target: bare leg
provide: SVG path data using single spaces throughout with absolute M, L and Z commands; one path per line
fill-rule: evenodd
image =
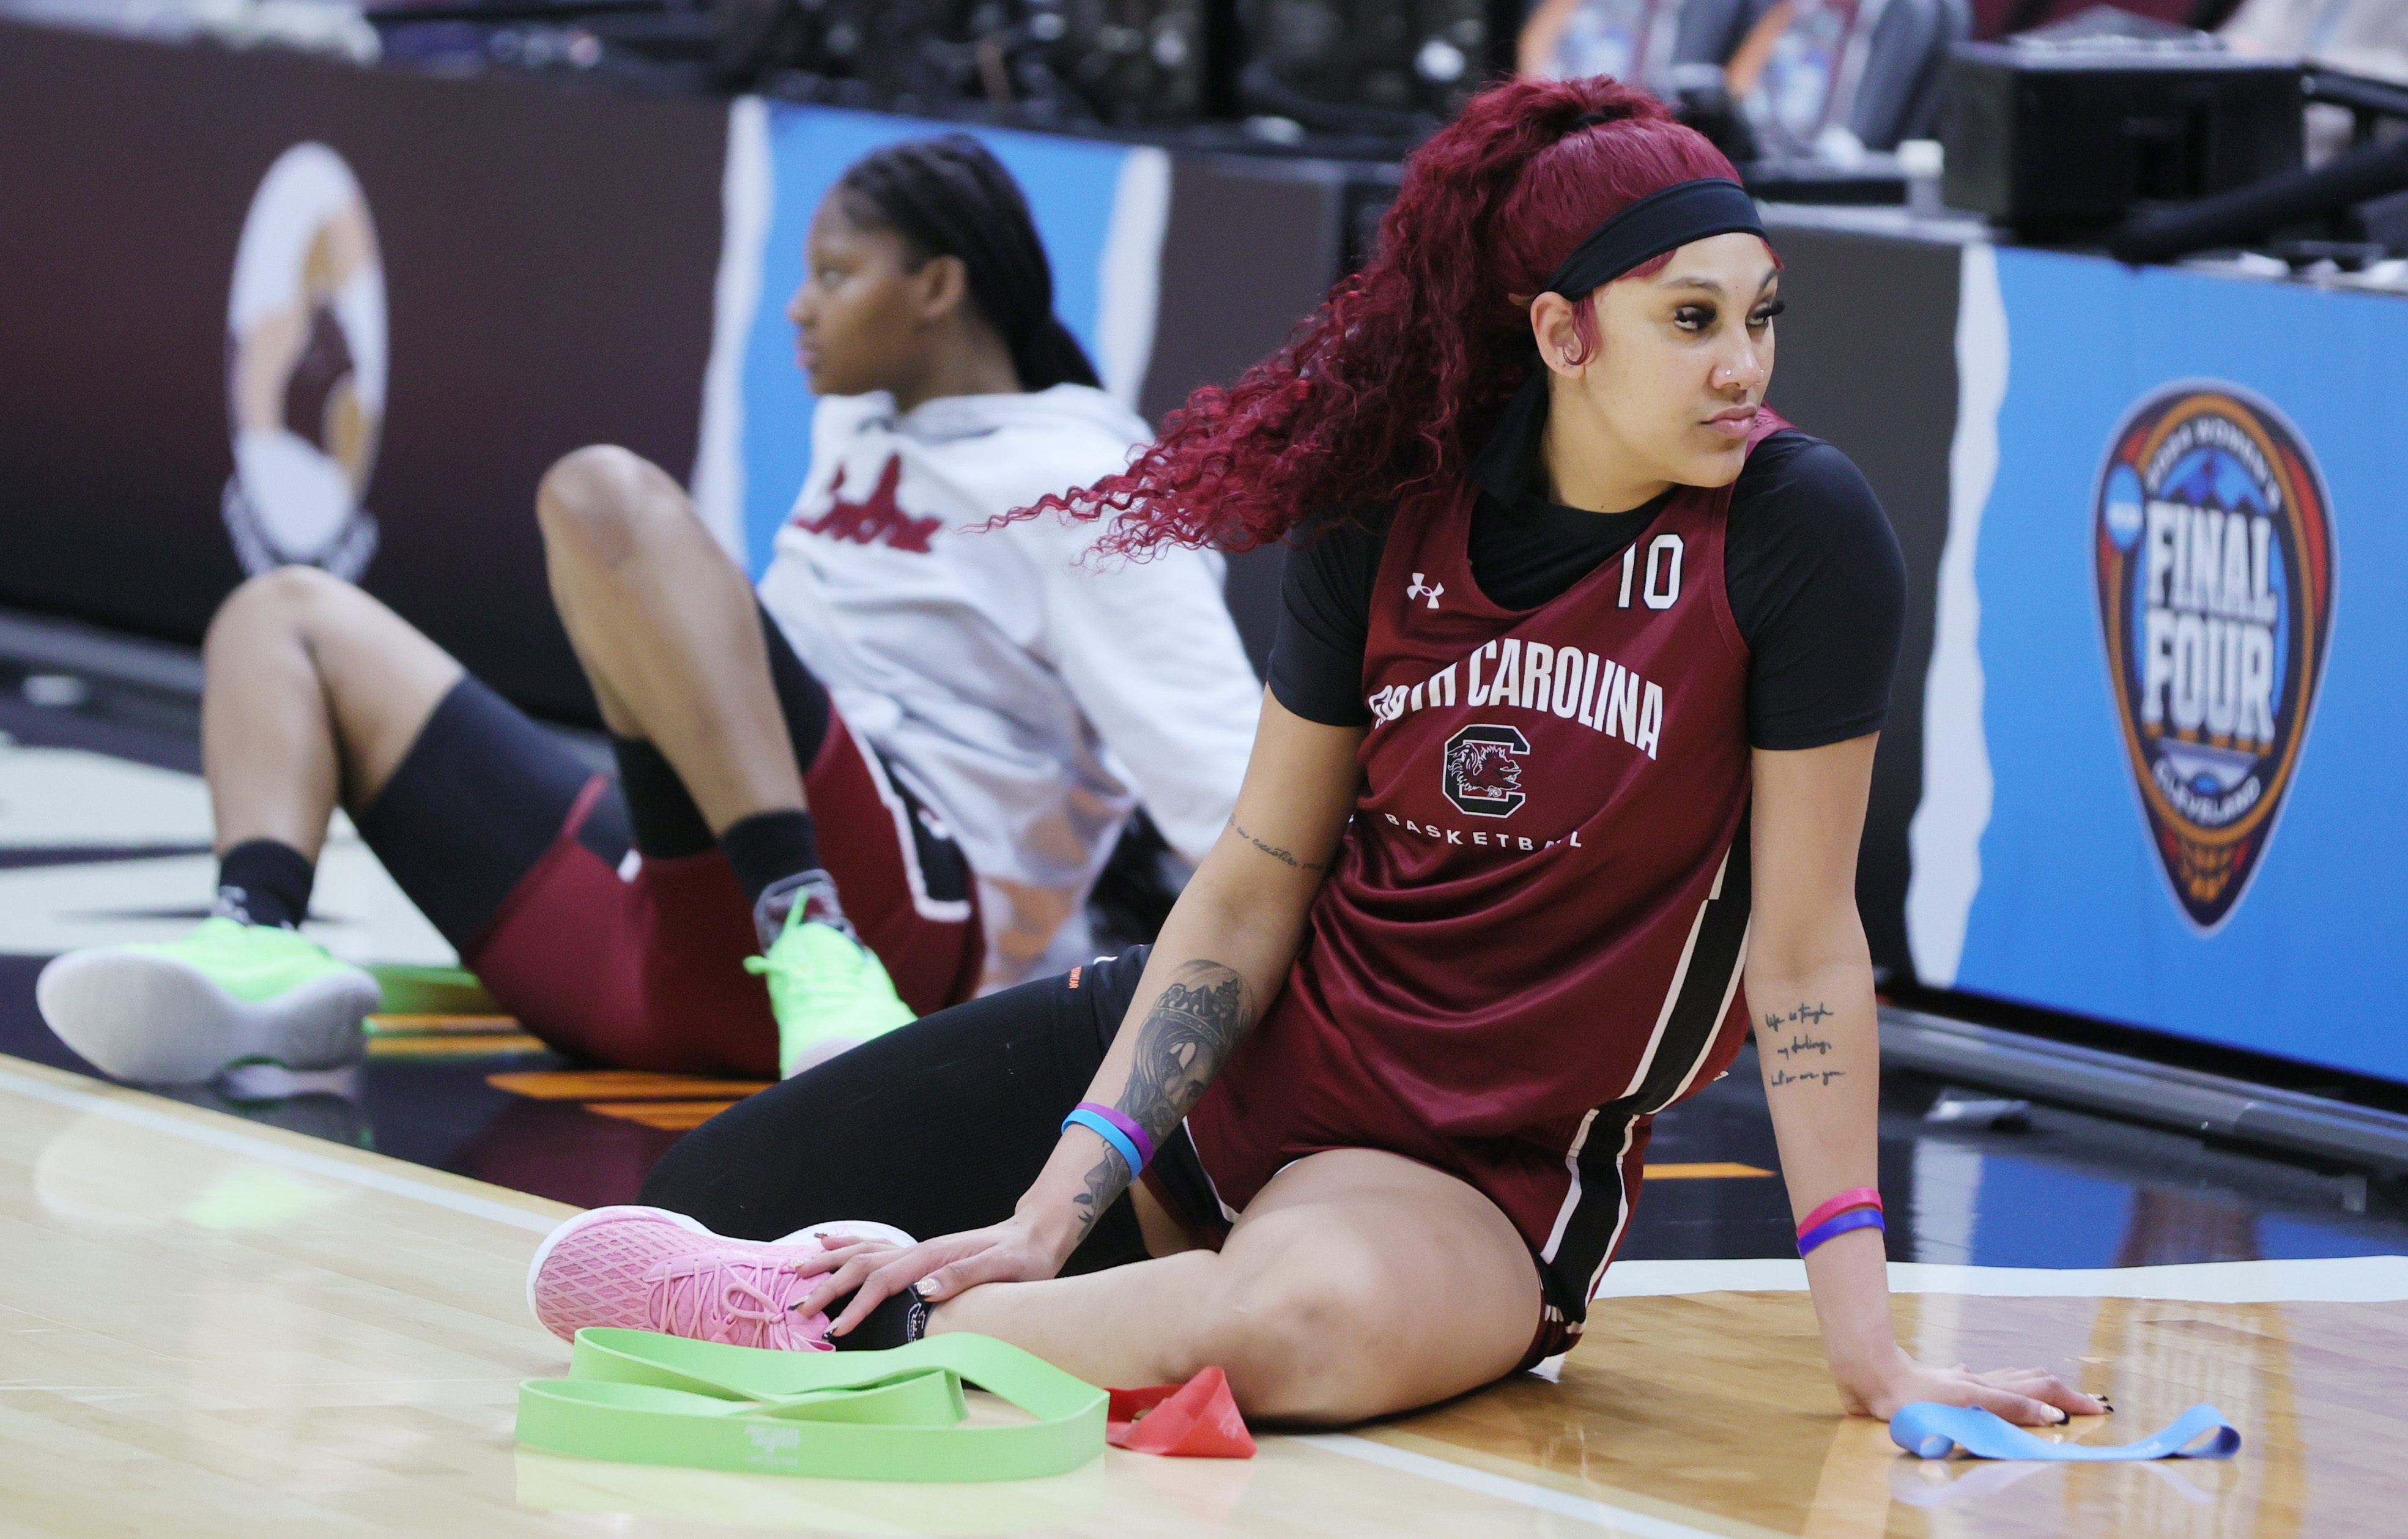
M 434 710 L 462 676 L 463 669 L 437 646 L 365 592 L 313 568 L 288 567 L 251 580 L 233 592 L 213 618 L 204 647 L 203 755 L 221 852 L 250 840 L 272 838 L 315 860 L 337 798 L 356 809 L 373 800 L 406 756 Z
M 555 603 L 613 733 L 652 741 L 674 767 L 714 833 L 757 813 L 804 809 L 802 776 L 773 690 L 750 583 L 712 539 L 677 482 L 655 466 L 623 449 L 600 446 L 575 451 L 552 467 L 539 488 L 538 510 Z
M 1093 1383 L 1140 1385 L 1182 1381 L 1208 1365 L 1222 1366 L 1247 1415 L 1336 1424 L 1419 1406 L 1473 1388 L 1511 1371 L 1527 1348 L 1540 1319 L 1541 1287 L 1527 1247 L 1500 1211 L 1466 1183 L 1400 1157 L 1364 1149 L 1314 1155 L 1284 1168 L 1246 1209 L 1220 1252 L 1192 1251 L 1079 1277 L 972 1287 L 934 1313 L 934 1330 L 980 1331 L 1015 1344 Z

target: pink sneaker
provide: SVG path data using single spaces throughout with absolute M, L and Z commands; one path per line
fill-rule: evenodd
M 824 1312 L 802 1316 L 790 1307 L 818 1282 L 796 1273 L 795 1265 L 824 1248 L 805 1231 L 774 1244 L 722 1238 L 689 1217 L 655 1208 L 630 1205 L 596 1208 L 566 1221 L 546 1239 L 530 1266 L 527 1301 L 538 1323 L 566 1341 L 583 1327 L 618 1327 L 656 1331 L 692 1339 L 773 1349 L 833 1351 L 824 1337 L 830 1322 Z

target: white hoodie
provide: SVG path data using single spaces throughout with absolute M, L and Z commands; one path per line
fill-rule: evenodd
M 891 758 L 897 777 L 946 821 L 977 876 L 989 947 L 983 987 L 990 990 L 1087 960 L 1083 898 L 1140 797 L 1173 850 L 1191 864 L 1200 860 L 1232 810 L 1260 709 L 1260 690 L 1225 605 L 1219 555 L 1175 548 L 1139 563 L 1088 556 L 1099 528 L 1051 515 L 986 531 L 988 519 L 1122 469 L 1148 433 L 1143 422 L 1095 388 L 1064 384 L 1040 393 L 934 398 L 898 419 L 887 394 L 822 398 L 814 412 L 811 469 L 758 589 L 764 604 L 855 730 Z

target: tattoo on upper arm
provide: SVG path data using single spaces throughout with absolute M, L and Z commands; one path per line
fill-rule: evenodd
M 1268 844 L 1253 835 L 1237 824 L 1233 815 L 1228 821 L 1228 826 L 1241 837 L 1245 839 L 1259 851 L 1294 869 L 1322 872 L 1327 869 L 1326 863 L 1299 860 L 1291 851 Z
M 1766 1081 L 1769 1088 L 1809 1084 L 1827 1086 L 1835 1079 L 1847 1076 L 1844 1071 L 1817 1069 L 1810 1066 L 1826 1058 L 1834 1049 L 1834 1043 L 1814 1033 L 1814 1027 L 1837 1013 L 1820 1001 L 1810 1004 L 1803 1002 L 1786 1013 L 1768 1012 L 1762 1017 L 1761 1045 L 1786 1066 L 1776 1066 Z
M 1215 1075 L 1254 1019 L 1243 979 L 1235 970 L 1218 962 L 1196 958 L 1182 965 L 1138 1028 L 1135 1060 L 1116 1108 L 1142 1126 L 1157 1145 L 1174 1129 Z M 1104 1211 L 1136 1175 L 1117 1153 L 1107 1146 L 1102 1160 L 1087 1173 L 1085 1191 L 1071 1201 L 1078 1209 L 1079 1236 L 1082 1240 Z

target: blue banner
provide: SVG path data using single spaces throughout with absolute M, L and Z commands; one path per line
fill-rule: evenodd
M 2378 991 L 2408 911 L 2408 809 L 2389 777 L 2408 756 L 2408 718 L 2388 678 L 2408 651 L 2408 611 L 2392 583 L 2408 577 L 2408 506 L 2399 463 L 2408 444 L 2408 306 L 2396 299 L 2029 252 L 1970 250 L 1958 348 L 1970 421 L 1960 424 L 1951 534 L 1958 581 L 1944 557 L 1910 927 L 1925 981 L 2354 1071 L 2408 1081 L 2408 1034 Z M 1995 401 L 1995 459 L 1980 413 Z

